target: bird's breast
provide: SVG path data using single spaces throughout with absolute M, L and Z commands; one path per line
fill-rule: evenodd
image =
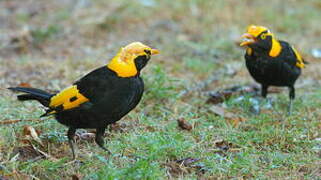
M 117 119 L 122 117 L 125 115 L 134 108 L 135 108 L 141 99 L 142 95 L 143 95 L 144 87 L 143 81 L 138 77 L 133 77 L 131 78 L 125 78 L 115 83 L 115 88 L 112 93 L 112 95 L 110 92 L 106 92 L 106 94 L 99 103 L 96 104 L 94 108 L 101 114 L 105 114 L 105 116 L 110 117 Z

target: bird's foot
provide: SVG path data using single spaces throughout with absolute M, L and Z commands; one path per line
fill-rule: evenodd
M 108 153 L 108 155 L 111 155 L 112 154 L 110 150 L 103 146 L 99 146 L 101 145 L 98 146 L 104 150 L 104 151 Z
M 250 106 L 251 104 L 250 108 L 250 112 L 251 112 L 256 115 L 260 114 L 261 109 L 260 104 L 260 103 L 259 99 L 255 98 L 250 98 L 249 100 Z
M 273 102 L 271 98 L 266 98 L 261 102 L 263 103 L 262 108 L 267 109 L 272 109 L 273 107 L 272 103 L 273 105 Z
M 250 105 L 251 105 L 250 110 L 252 113 L 257 115 L 261 113 L 262 109 L 265 110 L 269 109 L 273 109 L 272 100 L 273 99 L 267 98 L 263 98 L 259 97 L 261 98 L 251 98 L 249 99 Z
M 69 139 L 68 142 L 72 152 L 73 158 L 73 160 L 76 160 L 78 157 L 77 153 L 78 155 L 77 151 L 78 152 L 76 145 L 75 147 L 75 143 L 73 139 Z
M 292 113 L 293 104 L 293 100 L 291 98 L 288 106 L 288 115 L 290 116 Z

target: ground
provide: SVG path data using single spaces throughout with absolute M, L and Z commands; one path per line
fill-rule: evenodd
M 0 53 L 0 114 L 0 179 L 258 179 L 321 179 L 321 113 L 320 109 L 321 83 L 321 59 L 314 58 L 311 54 L 312 49 L 321 48 L 321 23 L 321 4 L 319 0 L 302 1 L 296 0 L 246 1 L 220 0 L 212 1 L 198 0 L 174 1 L 140 0 L 136 1 L 116 0 L 107 1 L 71 0 L 44 1 L 29 0 L 25 1 L 13 0 L 0 1 L 0 38 L 1 42 Z M 78 132 L 77 144 L 80 152 L 78 160 L 73 162 L 65 134 L 67 129 L 52 118 L 38 118 L 45 110 L 36 102 L 17 102 L 14 93 L 7 91 L 7 87 L 19 85 L 31 86 L 53 91 L 62 89 L 93 69 L 106 64 L 121 47 L 133 41 L 140 41 L 161 51 L 160 55 L 154 57 L 142 73 L 146 86 L 144 97 L 138 107 L 106 132 L 105 139 L 107 148 L 112 152 L 110 156 L 94 143 L 91 130 L 82 130 Z M 306 67 L 296 85 L 297 95 L 294 105 L 294 112 L 290 115 L 285 114 L 288 101 L 288 93 L 286 89 L 269 95 L 273 108 L 265 108 L 258 114 L 253 114 L 251 108 L 257 97 L 250 93 L 241 94 L 235 93 L 221 104 L 207 103 L 209 93 L 235 86 L 251 86 L 255 83 L 246 70 L 243 57 L 244 50 L 238 46 L 239 38 L 249 24 L 266 25 L 281 39 L 287 40 L 296 47 L 310 64 Z M 229 113 L 216 115 L 222 108 Z

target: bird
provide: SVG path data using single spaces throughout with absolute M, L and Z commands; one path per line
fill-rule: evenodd
M 268 92 L 269 86 L 273 86 L 288 87 L 289 91 L 289 95 L 288 114 L 291 114 L 293 101 L 295 98 L 295 89 L 294 85 L 296 81 L 301 74 L 302 69 L 304 68 L 307 63 L 302 57 L 296 48 L 285 41 L 277 39 L 275 35 L 266 27 L 257 25 L 251 25 L 247 27 L 247 32 L 242 35 L 242 41 L 239 46 L 246 46 L 245 58 L 246 66 L 250 74 L 255 81 L 261 84 L 261 96 L 266 99 Z
M 159 50 L 151 48 L 140 42 L 133 42 L 124 47 L 120 48 L 117 54 L 110 60 L 108 64 L 98 68 L 92 71 L 73 83 L 72 85 L 55 94 L 39 89 L 28 87 L 10 87 L 7 89 L 21 93 L 16 98 L 21 101 L 35 100 L 42 104 L 47 109 L 41 117 L 53 115 L 58 122 L 68 127 L 67 135 L 70 148 L 71 148 L 73 159 L 77 159 L 77 155 L 74 137 L 76 130 L 80 128 L 87 129 L 96 129 L 95 141 L 99 147 L 110 153 L 110 152 L 104 145 L 104 141 L 103 136 L 106 128 L 111 124 L 119 120 L 127 114 L 137 106 L 141 99 L 144 91 L 144 83 L 142 78 L 140 77 L 141 71 L 147 64 L 153 55 L 159 54 Z

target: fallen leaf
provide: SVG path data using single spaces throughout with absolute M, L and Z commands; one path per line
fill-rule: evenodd
M 217 104 L 224 102 L 225 100 L 230 98 L 232 94 L 233 93 L 227 92 L 218 92 L 214 93 L 210 93 L 210 97 L 208 99 L 206 103 Z
M 245 122 L 247 120 L 245 118 L 241 117 L 230 117 L 232 118 L 228 118 L 226 119 L 228 123 L 229 121 L 230 125 L 231 123 L 233 127 L 238 127 L 241 122 Z
M 216 105 L 214 105 L 210 107 L 210 111 L 217 115 L 225 118 L 227 122 L 233 125 L 233 127 L 237 127 L 238 126 L 240 122 L 245 122 L 246 120 L 245 118 L 237 116 L 234 114 L 225 110 L 224 108 Z
M 224 152 L 239 152 L 241 150 L 238 146 L 234 145 L 231 143 L 227 141 L 220 139 L 221 140 L 216 140 L 214 143 L 215 147 L 218 148 L 219 151 Z
M 23 82 L 18 85 L 20 87 L 30 87 L 32 86 L 28 83 Z
M 145 129 L 149 132 L 153 132 L 157 131 L 155 127 L 151 126 L 145 126 Z
M 189 124 L 184 118 L 180 118 L 177 120 L 178 124 L 178 125 L 181 129 L 190 131 L 191 129 L 192 131 L 192 127 L 193 128 L 191 124 Z
M 214 105 L 210 107 L 210 111 L 217 115 L 222 116 L 220 117 L 230 118 L 234 118 L 235 116 L 233 113 L 227 112 L 224 108 L 219 106 Z
M 80 180 L 81 178 L 79 174 L 75 174 L 71 176 L 72 178 L 72 180 Z
M 25 127 L 24 125 L 23 132 L 23 136 L 28 137 L 26 138 L 30 137 L 41 145 L 44 146 L 41 140 L 38 135 L 40 131 L 36 131 L 32 126 L 26 125 Z
M 206 169 L 204 165 L 200 164 L 193 164 L 199 161 L 201 160 L 198 158 L 193 158 L 189 157 L 184 159 L 176 160 L 172 161 L 165 164 L 167 167 L 170 175 L 171 175 L 175 177 L 179 177 L 179 176 L 184 174 L 191 173 L 195 170 L 197 174 L 201 175 L 205 173 Z
M 232 145 L 233 144 L 224 140 L 218 140 L 214 142 L 215 146 L 216 147 L 221 150 L 224 151 L 228 151 Z

